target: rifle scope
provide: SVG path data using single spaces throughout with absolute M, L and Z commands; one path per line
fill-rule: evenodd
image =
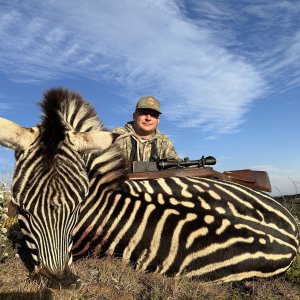
M 198 167 L 203 167 L 206 165 L 214 165 L 216 164 L 216 160 L 214 157 L 210 156 L 206 157 L 202 156 L 201 159 L 197 160 L 189 160 L 189 158 L 186 158 L 182 161 L 166 161 L 162 160 L 157 162 L 157 166 L 159 170 L 164 169 L 178 167 L 176 168 L 191 167 L 193 166 Z

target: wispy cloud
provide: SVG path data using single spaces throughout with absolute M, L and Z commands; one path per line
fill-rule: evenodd
M 208 136 L 202 139 L 205 141 L 213 141 L 217 140 L 217 137 L 215 135 L 212 135 Z
M 11 107 L 9 104 L 2 102 L 0 102 L 0 115 L 4 112 L 8 111 Z
M 5 102 L 4 97 L 3 98 L 0 94 L 0 116 L 6 112 L 12 109 L 12 108 L 14 104 L 7 102 Z
M 266 164 L 262 164 L 264 165 L 256 165 L 252 166 L 252 169 L 257 170 L 264 170 L 268 172 L 268 173 L 277 174 L 281 172 L 281 169 L 279 167 L 272 165 Z
M 189 10 L 184 12 L 191 18 L 195 17 L 195 20 L 199 25 L 211 28 L 212 33 L 219 44 L 234 53 L 243 57 L 260 73 L 271 88 L 278 90 L 287 86 L 300 85 L 300 63 L 298 54 L 300 50 L 300 32 L 299 23 L 300 3 L 293 1 L 271 1 L 265 0 L 257 2 L 231 2 L 224 0 L 214 2 L 206 0 L 202 1 L 190 0 Z
M 229 6 L 227 1 L 219 1 L 214 4 L 208 1 L 194 1 L 189 12 L 183 2 L 158 0 L 154 1 L 101 1 L 91 0 L 74 2 L 70 0 L 62 1 L 41 1 L 33 0 L 29 2 L 9 1 L 0 11 L 0 68 L 13 80 L 29 82 L 69 76 L 80 76 L 123 86 L 125 94 L 137 95 L 150 93 L 157 95 L 162 101 L 162 106 L 168 107 L 168 118 L 174 121 L 184 119 L 176 126 L 203 127 L 207 132 L 226 133 L 234 131 L 242 123 L 251 103 L 264 94 L 268 87 L 268 77 L 274 71 L 285 70 L 295 63 L 299 40 L 297 35 L 288 40 L 289 44 L 285 47 L 282 38 L 276 51 L 277 55 L 281 55 L 281 61 L 275 65 L 269 62 L 273 59 L 260 43 L 250 44 L 254 39 L 255 29 L 253 29 L 248 40 L 239 36 L 238 25 L 247 26 L 247 18 L 255 17 L 259 20 L 257 24 L 267 24 L 275 6 L 270 8 L 270 14 L 265 9 L 263 14 L 251 4 L 242 9 Z M 286 8 L 280 8 L 293 16 L 295 12 L 290 10 L 290 1 L 285 1 Z M 294 67 L 293 84 L 297 84 L 299 68 Z M 226 22 L 230 22 L 234 25 L 232 30 L 227 29 Z M 255 46 L 260 56 L 254 60 Z M 286 18 L 287 28 L 290 24 Z
M 280 175 L 288 177 L 289 176 L 298 176 L 298 172 L 297 172 L 294 170 L 290 170 L 285 168 L 283 169 L 277 166 L 268 164 L 262 164 L 260 165 L 255 165 L 251 167 L 252 169 L 257 170 L 264 170 L 268 172 L 269 174 L 276 175 Z

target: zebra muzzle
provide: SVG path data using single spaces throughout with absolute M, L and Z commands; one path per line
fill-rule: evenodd
M 55 274 L 50 271 L 47 268 L 43 267 L 38 270 L 38 272 L 34 274 L 34 279 L 39 281 L 46 285 L 48 287 L 56 289 L 62 289 L 77 290 L 81 288 L 82 284 L 80 277 L 71 271 L 70 268 L 66 268 L 64 271 L 56 273 Z

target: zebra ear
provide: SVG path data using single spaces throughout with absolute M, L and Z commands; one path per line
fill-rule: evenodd
M 31 128 L 25 128 L 13 122 L 6 119 L 0 117 L 0 145 L 7 147 L 16 151 L 18 151 L 25 150 L 30 144 L 34 142 L 34 141 L 37 137 L 37 132 Z
M 95 131 L 91 132 L 68 132 L 67 135 L 71 143 L 79 152 L 87 152 L 95 150 L 103 150 L 107 148 L 112 145 L 112 144 L 119 135 L 111 132 L 101 131 Z

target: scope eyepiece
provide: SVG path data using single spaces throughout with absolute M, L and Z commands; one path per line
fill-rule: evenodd
M 201 158 L 203 159 L 203 165 L 215 165 L 216 163 L 216 159 L 214 157 L 210 156 Z

